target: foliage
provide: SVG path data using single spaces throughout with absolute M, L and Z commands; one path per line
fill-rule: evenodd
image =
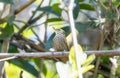
M 65 64 L 61 62 L 57 62 L 56 64 L 57 70 L 59 74 L 60 78 L 78 78 L 78 74 L 83 74 L 87 72 L 93 68 L 94 68 L 94 65 L 90 65 L 91 62 L 95 59 L 95 55 L 91 55 L 87 57 L 87 55 L 85 53 L 84 54 L 80 45 L 78 45 L 79 51 L 77 55 L 80 57 L 78 58 L 77 59 L 74 53 L 76 52 L 74 52 L 74 48 L 72 47 L 70 51 L 69 57 L 69 61 Z M 77 62 L 79 66 L 81 70 L 80 71 L 77 67 Z M 78 61 L 75 60 L 78 59 Z M 61 69 L 62 67 L 63 69 L 64 70 Z
M 95 58 L 95 56 L 93 55 L 89 55 L 89 56 L 84 53 L 83 53 L 82 49 L 89 50 L 86 46 L 90 47 L 94 45 L 94 42 L 91 42 L 97 37 L 94 33 L 91 35 L 95 35 L 94 39 L 88 34 L 84 38 L 84 35 L 88 29 L 94 30 L 106 25 L 111 27 L 105 27 L 108 29 L 104 29 L 104 33 L 109 32 L 106 34 L 104 34 L 107 38 L 104 39 L 103 43 L 105 44 L 102 49 L 107 49 L 105 50 L 114 49 L 118 49 L 119 47 L 119 38 L 118 40 L 119 34 L 119 12 L 120 2 L 119 0 L 111 0 L 111 2 L 109 2 L 105 0 L 97 0 L 99 1 L 91 0 L 75 0 L 75 6 L 73 12 L 74 17 L 75 21 L 75 26 L 79 36 L 83 37 L 79 39 L 78 38 L 79 42 L 83 38 L 84 42 L 85 40 L 86 45 L 80 45 L 84 48 L 79 47 L 79 52 L 82 52 L 82 55 L 78 53 L 78 55 L 81 57 L 77 58 L 81 61 L 75 61 L 76 57 L 75 56 L 73 47 L 71 48 L 69 56 L 69 60 L 67 63 L 59 62 L 56 63 L 54 61 L 43 59 L 35 59 L 31 58 L 31 59 L 24 58 L 16 59 L 8 61 L 5 65 L 6 71 L 8 78 L 14 78 L 18 77 L 21 70 L 25 71 L 26 72 L 30 74 L 28 75 L 33 76 L 30 78 L 36 78 L 40 74 L 42 78 L 58 78 L 58 75 L 63 76 L 70 74 L 74 76 L 74 78 L 78 76 L 79 71 L 77 67 L 77 63 L 79 63 L 79 65 L 82 70 L 82 74 L 85 74 L 94 67 L 93 62 Z M 47 51 L 51 49 L 52 47 L 52 38 L 53 40 L 55 34 L 53 30 L 51 29 L 50 29 L 53 33 L 52 35 L 48 33 L 44 35 L 39 35 L 39 31 L 43 30 L 39 30 L 41 26 L 41 20 L 45 27 L 45 32 L 49 31 L 49 27 L 50 28 L 54 27 L 57 28 L 62 28 L 66 33 L 66 37 L 67 37 L 71 34 L 70 29 L 69 21 L 64 19 L 68 17 L 68 13 L 64 9 L 60 7 L 60 3 L 59 2 L 54 0 L 50 0 L 51 2 L 46 6 L 42 6 L 37 2 L 41 2 L 37 0 L 36 4 L 35 5 L 41 7 L 39 7 L 30 14 L 32 14 L 31 18 L 28 18 L 28 22 L 23 22 L 27 19 L 20 19 L 22 22 L 19 21 L 19 23 L 15 23 L 17 17 L 16 13 L 15 15 L 16 10 L 12 10 L 15 11 L 13 14 L 5 18 L 1 18 L 2 12 L 4 10 L 0 10 L 0 47 L 2 46 L 2 42 L 5 40 L 10 39 L 9 53 L 13 52 L 17 53 L 21 51 L 29 52 L 38 51 L 38 50 L 33 48 L 29 42 L 31 42 L 42 48 L 46 49 Z M 109 61 L 109 57 L 105 57 L 100 58 L 100 62 L 101 62 L 99 71 L 104 71 L 106 74 L 106 72 L 110 74 L 111 69 L 106 67 L 106 63 L 108 67 L 111 65 Z M 0 0 L 0 2 L 11 5 L 16 8 L 14 1 L 15 0 Z M 104 78 L 107 76 L 99 72 L 98 78 Z M 118 65 L 117 73 L 119 77 L 119 74 L 120 66 Z M 62 14 L 64 10 L 67 15 L 65 18 Z M 38 37 L 43 37 L 46 39 L 42 40 Z M 90 37 L 90 41 L 86 39 L 86 38 Z M 19 24 L 21 23 L 25 24 L 22 26 Z M 97 15 L 98 15 L 102 17 L 103 18 L 99 18 Z M 19 72 L 15 75 L 12 75 L 17 72 L 15 71 Z M 101 16 L 99 12 L 99 11 L 101 11 Z M 44 14 L 46 14 L 46 17 L 44 17 Z M 73 42 L 69 42 L 70 45 Z M 56 64 L 57 69 L 56 67 L 55 69 L 55 63 Z M 15 70 L 13 72 L 13 70 L 15 66 Z M 27 7 L 23 8 L 27 9 L 28 5 Z M 50 37 L 46 36 L 49 34 L 49 36 Z M 41 69 L 40 65 L 41 66 L 43 67 Z M 42 18 L 44 18 L 44 22 Z M 60 69 L 63 68 L 64 70 Z M 21 7 L 17 8 L 20 9 L 20 8 Z M 21 2 L 24 3 L 26 2 Z M 19 12 L 18 15 L 20 14 Z M 39 24 L 40 21 L 40 26 Z M 23 38 L 20 37 L 22 36 Z M 24 40 L 26 39 L 27 41 Z

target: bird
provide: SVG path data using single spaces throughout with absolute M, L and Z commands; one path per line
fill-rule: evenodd
M 54 27 L 55 33 L 55 35 L 53 39 L 53 47 L 55 50 L 56 51 L 69 51 L 69 47 L 67 43 L 67 41 L 65 35 L 65 31 L 62 29 L 55 29 Z
M 64 51 L 62 52 L 66 51 L 69 51 L 69 47 L 67 43 L 67 41 L 65 35 L 65 31 L 62 29 L 55 29 L 54 27 L 55 33 L 55 35 L 53 39 L 53 46 L 54 50 L 59 52 L 60 51 Z M 68 57 L 63 57 L 59 58 L 62 62 L 64 62 L 68 61 Z

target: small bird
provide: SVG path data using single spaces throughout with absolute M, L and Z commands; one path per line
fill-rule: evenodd
M 65 31 L 61 29 L 55 29 L 54 27 L 55 33 L 56 33 L 54 38 L 53 39 L 53 47 L 55 50 L 56 51 L 69 51 L 69 49 L 65 35 Z
M 54 27 L 55 33 L 56 33 L 54 38 L 53 39 L 53 47 L 55 50 L 56 51 L 69 51 L 69 49 L 65 35 L 65 31 L 61 29 L 55 29 Z M 61 61 L 66 62 L 68 59 L 68 57 L 63 57 L 59 58 Z

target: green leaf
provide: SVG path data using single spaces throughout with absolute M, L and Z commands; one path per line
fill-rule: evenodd
M 63 9 L 59 8 L 59 3 L 55 3 L 57 4 L 52 5 L 53 10 L 58 13 L 61 14 L 62 10 Z
M 45 46 L 46 50 L 49 50 L 52 46 L 52 42 L 53 38 L 55 35 L 55 33 L 51 35 L 49 39 L 46 43 Z
M 78 58 L 76 58 L 74 47 L 72 46 L 70 50 L 69 56 L 69 60 L 71 64 L 72 62 L 72 66 L 74 70 L 77 70 L 77 66 L 76 59 L 78 59 L 80 60 L 79 63 L 84 61 L 86 59 L 82 58 L 81 57 L 80 55 L 80 59 Z M 78 45 L 78 50 L 80 50 L 76 53 L 80 54 L 79 53 L 82 54 L 83 54 L 83 51 L 80 45 Z M 82 53 L 80 53 L 80 52 L 81 52 Z M 82 60 L 82 61 L 81 62 L 81 60 Z M 81 65 L 80 64 L 80 66 L 81 66 Z
M 60 14 L 54 10 L 51 6 L 46 6 L 44 7 L 38 8 L 38 11 L 41 11 L 51 13 L 59 17 L 62 15 Z
M 21 60 L 17 60 L 16 59 L 8 61 L 13 64 L 18 66 L 19 67 L 32 74 L 33 76 L 38 77 L 38 71 L 34 68 L 35 67 L 28 62 L 29 61 Z
M 11 25 L 15 19 L 15 16 L 14 15 L 10 17 L 7 19 L 8 24 Z
M 33 35 L 34 35 L 33 31 L 29 28 L 25 29 L 22 33 L 23 36 L 27 38 L 29 38 Z
M 75 0 L 75 3 L 76 5 L 73 11 L 73 15 L 74 19 L 77 19 L 80 9 L 80 8 L 78 0 Z
M 105 13 L 106 15 L 109 20 L 109 21 L 117 17 L 116 13 L 114 12 L 107 12 Z
M 87 66 L 91 63 L 92 63 L 95 58 L 95 55 L 94 54 L 89 56 L 88 57 L 84 63 L 83 62 L 82 66 Z
M 95 11 L 95 8 L 92 6 L 88 4 L 84 3 L 80 3 L 80 9 L 88 10 L 93 11 Z
M 79 2 L 83 2 L 85 0 L 78 0 Z
M 82 72 L 83 74 L 94 68 L 94 65 L 90 65 L 82 67 L 83 72 L 82 70 Z
M 47 19 L 46 23 L 56 22 L 63 21 L 59 18 L 49 18 L 51 19 Z
M 14 31 L 13 24 L 9 25 L 8 22 L 5 27 L 2 31 L 0 35 L 0 40 L 4 40 L 9 38 L 13 35 Z
M 112 2 L 115 6 L 116 8 L 119 7 L 120 3 L 120 0 L 112 0 Z
M 17 47 L 10 45 L 9 50 L 8 52 L 11 53 L 18 53 L 18 51 Z
M 14 1 L 12 0 L 0 0 L 0 2 L 11 4 L 14 4 Z
M 62 29 L 67 33 L 65 33 L 67 37 L 70 33 L 71 32 L 70 27 L 66 26 L 68 27 L 63 27 Z
M 79 33 L 80 31 L 80 33 L 86 31 L 86 29 L 90 28 L 94 29 L 98 26 L 96 26 L 95 22 L 92 21 L 90 22 L 81 23 L 83 22 L 77 22 L 76 21 L 75 26 Z

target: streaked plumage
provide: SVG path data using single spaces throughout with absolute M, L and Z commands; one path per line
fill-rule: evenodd
M 65 35 L 65 31 L 61 29 L 56 29 L 56 34 L 54 38 L 53 39 L 53 48 L 57 51 L 65 51 L 63 50 L 67 51 L 69 50 L 69 49 L 66 39 Z

